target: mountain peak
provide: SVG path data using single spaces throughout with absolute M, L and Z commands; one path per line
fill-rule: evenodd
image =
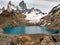
M 27 9 L 26 2 L 25 4 L 24 0 L 22 0 L 19 4 L 19 5 L 21 8 L 22 9 Z

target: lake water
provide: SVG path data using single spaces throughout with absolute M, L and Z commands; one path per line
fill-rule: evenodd
M 44 27 L 38 26 L 21 26 L 17 27 L 7 27 L 3 29 L 6 34 L 56 34 L 60 32 L 59 30 L 48 30 Z

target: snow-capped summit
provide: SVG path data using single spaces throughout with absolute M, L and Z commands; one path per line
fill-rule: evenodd
M 40 9 L 30 8 L 32 9 L 26 9 L 27 13 L 32 13 L 30 12 L 35 11 L 36 15 L 40 14 L 40 13 L 44 15 L 45 14 L 47 13 L 43 13 Z
M 22 9 L 27 9 L 26 2 L 25 4 L 24 0 L 22 0 L 19 4 L 19 5 L 21 8 Z
M 25 13 L 26 17 L 25 20 L 29 20 L 29 23 L 35 23 L 33 24 L 40 22 L 40 19 L 48 14 L 43 15 L 45 14 L 39 13 L 40 12 L 36 10 L 32 10 L 31 13 Z

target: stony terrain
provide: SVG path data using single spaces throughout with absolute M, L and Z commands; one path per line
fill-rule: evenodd
M 0 28 L 0 45 L 60 45 L 60 34 L 54 34 L 50 35 L 42 34 L 29 34 L 21 35 L 17 35 L 5 34 L 3 30 L 3 29 Z
M 42 34 L 38 34 L 26 35 L 9 35 L 0 33 L 0 45 L 60 45 L 60 34 L 47 35 Z
M 0 28 L 0 45 L 60 45 L 60 34 L 54 34 L 50 35 L 42 34 L 29 34 L 21 35 L 17 35 L 5 34 L 3 30 L 3 29 Z

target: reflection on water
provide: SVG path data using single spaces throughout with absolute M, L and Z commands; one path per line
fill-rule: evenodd
M 55 34 L 59 33 L 59 30 L 48 30 L 43 27 L 37 26 L 21 26 L 19 27 L 10 27 L 4 28 L 5 33 L 10 34 Z

